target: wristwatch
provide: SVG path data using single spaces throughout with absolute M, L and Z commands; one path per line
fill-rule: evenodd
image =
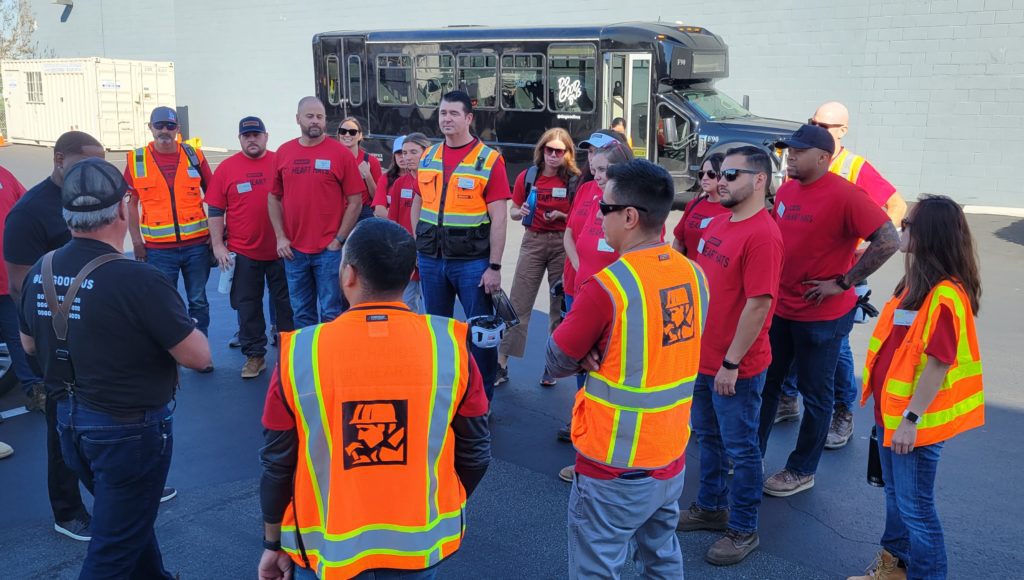
M 844 274 L 840 274 L 835 277 L 835 281 L 837 285 L 844 291 L 849 290 L 852 286 L 851 284 L 846 282 Z
M 272 551 L 279 551 L 282 549 L 280 540 L 274 541 L 270 541 L 264 538 L 263 541 L 263 545 L 264 549 Z
M 741 366 L 737 363 L 734 363 L 728 360 L 723 358 L 722 367 L 728 370 L 737 370 Z
M 500 263 L 490 263 L 488 267 L 492 270 L 499 271 L 500 271 L 502 267 Z
M 340 245 L 344 245 L 346 241 L 346 238 L 339 236 L 338 237 L 336 234 L 335 239 Z
M 902 416 L 907 420 L 913 424 L 918 425 L 920 421 L 920 416 L 913 412 L 908 409 L 903 412 Z

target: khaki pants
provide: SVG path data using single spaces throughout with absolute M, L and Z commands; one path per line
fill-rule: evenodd
M 522 242 L 510 296 L 510 300 L 521 322 L 507 333 L 499 348 L 499 354 L 521 358 L 525 352 L 529 322 L 542 280 L 546 270 L 549 286 L 561 280 L 565 261 L 565 252 L 563 242 L 563 232 L 536 232 L 527 229 Z M 561 298 L 549 297 L 549 333 L 553 332 L 561 320 Z

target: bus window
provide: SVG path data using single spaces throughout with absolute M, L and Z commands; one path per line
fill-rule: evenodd
M 458 59 L 458 71 L 459 87 L 468 94 L 474 103 L 474 107 L 483 108 L 495 108 L 497 104 L 497 56 L 492 54 L 459 54 Z
M 340 104 L 341 96 L 340 75 L 340 67 L 338 58 L 334 55 L 326 56 L 327 80 L 328 85 L 327 92 L 328 103 L 331 105 L 336 105 Z
M 594 110 L 596 91 L 596 48 L 589 44 L 550 44 L 548 52 L 548 107 L 555 112 L 589 112 Z
M 504 53 L 501 60 L 501 100 L 502 108 L 506 110 L 537 111 L 545 109 L 545 81 L 544 74 L 545 56 L 541 54 L 530 54 Z
M 412 64 L 410 55 L 394 54 L 377 56 L 378 82 L 378 103 L 382 105 L 407 105 L 412 104 L 411 96 L 412 88 Z
M 362 102 L 361 60 L 359 56 L 353 55 L 348 56 L 348 71 L 347 84 L 349 103 L 353 106 L 359 106 Z
M 417 106 L 435 107 L 439 105 L 442 96 L 454 89 L 454 60 L 452 54 L 428 54 L 417 56 L 415 77 L 416 81 L 416 102 Z

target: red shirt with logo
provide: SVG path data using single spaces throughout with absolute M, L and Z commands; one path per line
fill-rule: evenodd
M 748 299 L 763 296 L 771 296 L 774 311 L 784 259 L 783 241 L 778 227 L 770 214 L 764 209 L 750 218 L 737 222 L 731 220 L 731 214 L 714 217 L 706 227 L 700 240 L 694 248 L 697 263 L 704 271 L 712 297 L 710 301 L 701 344 L 700 373 L 716 375 L 735 336 L 740 317 Z M 767 369 L 771 361 L 771 349 L 768 336 L 772 315 L 770 310 L 757 337 L 739 362 L 738 378 L 751 378 Z
M 147 148 L 147 154 L 152 156 L 154 162 L 160 170 L 173 196 L 175 180 L 180 156 L 179 151 L 169 154 L 165 154 L 158 151 L 154 148 Z M 199 238 L 182 241 L 158 242 L 145 241 L 145 247 L 168 249 L 191 246 L 201 243 L 208 243 L 208 235 Z M 200 164 L 200 174 L 203 182 L 208 189 L 212 181 L 213 174 L 207 160 L 204 156 Z M 124 172 L 124 178 L 129 187 L 134 191 L 134 183 L 130 169 L 126 168 Z
M 703 232 L 712 218 L 718 215 L 730 213 L 728 209 L 717 203 L 709 201 L 706 195 L 702 194 L 687 205 L 681 219 L 673 231 L 675 239 L 679 240 L 683 247 L 683 254 L 693 259 L 697 256 L 696 248 Z
M 568 293 L 573 296 L 577 295 L 582 284 L 592 276 L 617 260 L 619 255 L 605 240 L 601 224 L 602 220 L 599 214 L 599 202 L 604 194 L 595 180 L 582 185 L 577 192 L 568 224 L 572 231 L 579 260 L 579 267 L 575 273 L 572 288 L 566 287 Z
M 549 221 L 545 216 L 545 212 L 556 210 L 568 215 L 571 210 L 572 201 L 569 196 L 567 184 L 560 176 L 543 176 L 539 170 L 534 184 L 537 194 L 533 220 L 528 229 L 535 232 L 564 232 L 567 224 L 567 219 L 560 219 Z M 528 169 L 519 174 L 515 182 L 512 195 L 513 204 L 521 207 L 526 201 L 529 195 L 525 188 L 525 180 Z
M 276 238 L 270 221 L 267 200 L 274 176 L 275 154 L 268 149 L 260 159 L 253 159 L 240 152 L 220 163 L 204 199 L 209 206 L 224 211 L 226 244 L 229 251 L 243 255 L 253 260 L 270 261 L 278 259 L 276 248 Z
M 8 214 L 15 204 L 26 192 L 24 186 L 6 169 L 0 166 L 0 256 L 3 252 L 3 240 L 2 229 Z M 9 295 L 8 282 L 8 276 L 6 267 L 0 266 L 0 296 Z
M 294 249 L 307 254 L 321 253 L 335 239 L 347 206 L 347 196 L 364 195 L 366 189 L 353 155 L 335 139 L 324 138 L 319 144 L 309 147 L 303 146 L 297 138 L 284 144 L 276 152 L 274 176 L 271 194 L 281 198 L 283 206 L 284 230 Z
M 857 299 L 854 289 L 824 299 L 820 305 L 804 300 L 803 295 L 810 287 L 803 282 L 810 280 L 830 280 L 847 273 L 854 261 L 854 254 L 859 240 L 870 236 L 890 219 L 872 200 L 863 189 L 832 173 L 826 173 L 821 178 L 806 186 L 796 179 L 787 180 L 778 190 L 773 213 L 782 235 L 786 251 L 786 260 L 782 273 L 776 315 L 792 321 L 824 321 L 837 319 L 852 311 Z
M 371 176 L 375 184 L 379 182 L 383 174 L 381 164 L 377 157 L 360 148 L 355 157 L 358 174 L 358 165 L 365 160 L 369 166 Z M 363 193 L 363 205 L 368 207 L 374 204 L 370 196 L 368 188 L 365 188 L 365 181 L 363 181 L 364 192 Z M 361 173 L 360 180 L 362 180 Z

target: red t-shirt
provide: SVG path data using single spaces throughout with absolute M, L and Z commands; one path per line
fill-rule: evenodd
M 701 343 L 700 373 L 716 375 L 735 336 L 740 317 L 748 299 L 761 296 L 771 296 L 774 310 L 784 258 L 783 241 L 777 225 L 765 209 L 749 218 L 738 222 L 731 221 L 731 214 L 714 217 L 703 231 L 703 235 L 694 248 L 697 263 L 703 270 L 713 297 L 709 302 L 707 317 Z M 768 336 L 772 315 L 770 311 L 757 337 L 740 361 L 739 378 L 749 378 L 767 369 L 771 361 L 771 349 Z
M 371 205 L 373 207 L 381 206 L 387 209 L 392 202 L 388 184 L 388 179 L 387 175 L 382 175 L 376 182 L 375 193 Z
M 534 185 L 537 193 L 533 220 L 528 229 L 537 232 L 564 232 L 567 224 L 566 218 L 549 221 L 545 218 L 545 212 L 554 210 L 562 212 L 568 215 L 571 209 L 572 201 L 569 196 L 566 182 L 557 176 L 544 176 L 538 171 Z M 528 170 L 523 170 L 516 179 L 512 196 L 513 203 L 518 206 L 522 206 L 526 201 L 529 193 L 525 189 L 525 178 Z
M 416 181 L 415 175 L 411 174 L 406 174 L 398 178 L 390 188 L 388 196 L 390 199 L 388 209 L 388 219 L 392 220 L 400 225 L 412 234 L 411 215 L 411 209 L 414 196 L 414 192 Z
M 304 146 L 296 139 L 285 143 L 277 151 L 274 178 L 271 194 L 281 198 L 283 205 L 285 235 L 290 239 L 293 248 L 307 254 L 322 253 L 336 236 L 346 209 L 348 196 L 363 195 L 366 190 L 354 158 L 348 150 L 336 140 L 325 138 L 319 144 L 309 147 Z
M 786 259 L 782 274 L 776 316 L 795 321 L 822 321 L 838 319 L 851 311 L 858 299 L 853 288 L 839 295 L 828 297 L 819 305 L 804 300 L 803 294 L 810 287 L 803 283 L 809 280 L 829 280 L 848 272 L 854 260 L 854 253 L 859 240 L 868 237 L 890 220 L 861 188 L 832 173 L 827 173 L 810 185 L 804 186 L 797 180 L 786 181 L 779 189 L 773 211 L 785 244 Z
M 484 192 L 485 203 L 489 204 L 496 201 L 507 200 L 511 197 L 504 158 L 500 156 L 492 167 L 489 180 L 485 187 Z M 475 137 L 471 142 L 459 147 L 450 147 L 446 143 L 443 147 L 442 159 L 443 165 L 443 181 L 448 183 L 452 174 L 457 166 L 462 162 L 478 141 Z M 414 194 L 420 194 L 418 181 L 417 180 Z M 423 155 L 429 154 L 429 148 Z
M 896 193 L 896 188 L 881 175 L 869 162 L 865 160 L 858 174 L 856 185 L 864 189 L 873 201 L 880 207 L 884 206 L 893 194 Z M 837 155 L 843 151 L 841 148 Z
M 229 250 L 245 256 L 253 260 L 270 261 L 278 259 L 276 248 L 276 238 L 269 217 L 267 200 L 274 177 L 275 165 L 275 153 L 268 150 L 260 159 L 253 159 L 240 152 L 225 160 L 218 166 L 206 195 L 206 201 L 208 205 L 225 211 L 227 246 Z
M 574 296 L 579 293 L 582 284 L 592 276 L 617 260 L 619 255 L 605 240 L 601 224 L 602 220 L 599 214 L 599 202 L 604 194 L 595 181 L 589 181 L 579 188 L 568 225 L 572 230 L 580 265 L 574 276 L 574 284 L 569 294 Z
M 3 252 L 3 228 L 8 214 L 15 204 L 26 192 L 24 186 L 6 169 L 0 166 L 0 256 Z M 7 269 L 4 267 L 0 267 L 0 296 L 9 295 Z
M 562 352 L 576 360 L 581 360 L 595 347 L 600 353 L 606 350 L 613 324 L 614 311 L 611 299 L 599 283 L 589 279 L 579 287 L 571 309 L 566 318 L 553 333 L 552 339 Z M 593 478 L 606 480 L 615 478 L 624 473 L 635 470 L 614 468 L 591 460 L 577 453 L 575 468 L 577 473 Z M 685 466 L 685 452 L 679 458 L 663 468 L 653 470 L 651 476 L 659 479 L 668 479 L 680 473 Z
M 903 342 L 910 327 L 901 325 L 894 325 L 890 334 L 880 347 L 871 374 L 871 390 L 874 401 L 875 424 L 882 425 L 881 401 L 884 385 L 884 380 L 897 350 Z M 933 357 L 946 364 L 951 364 L 956 361 L 957 347 L 957 330 L 953 314 L 946 305 L 940 305 L 940 314 L 932 337 L 925 349 L 924 354 Z
M 360 148 L 355 158 L 357 169 L 357 174 L 362 182 L 361 174 L 358 173 L 358 165 L 365 160 L 368 164 L 373 181 L 378 185 L 383 173 L 382 168 L 379 160 L 373 155 Z M 363 193 L 363 205 L 369 207 L 373 205 L 373 201 L 370 197 L 369 190 L 365 186 L 365 181 L 363 181 L 364 192 Z
M 147 148 L 147 154 L 151 155 L 154 162 L 160 170 L 172 194 L 174 190 L 174 185 L 180 156 L 179 152 L 168 154 L 161 153 L 153 148 Z M 145 242 L 146 247 L 169 249 L 194 245 L 208 242 L 208 235 L 200 238 L 183 241 L 159 242 Z M 209 187 L 214 177 L 207 160 L 204 156 L 200 164 L 200 172 L 203 182 Z M 130 170 L 126 167 L 124 177 L 129 187 L 134 191 L 134 182 Z
M 679 240 L 683 246 L 684 254 L 692 259 L 698 254 L 696 249 L 703 231 L 714 216 L 730 213 L 728 209 L 717 203 L 709 201 L 702 193 L 697 199 L 687 204 L 682 217 L 673 232 L 675 239 Z

